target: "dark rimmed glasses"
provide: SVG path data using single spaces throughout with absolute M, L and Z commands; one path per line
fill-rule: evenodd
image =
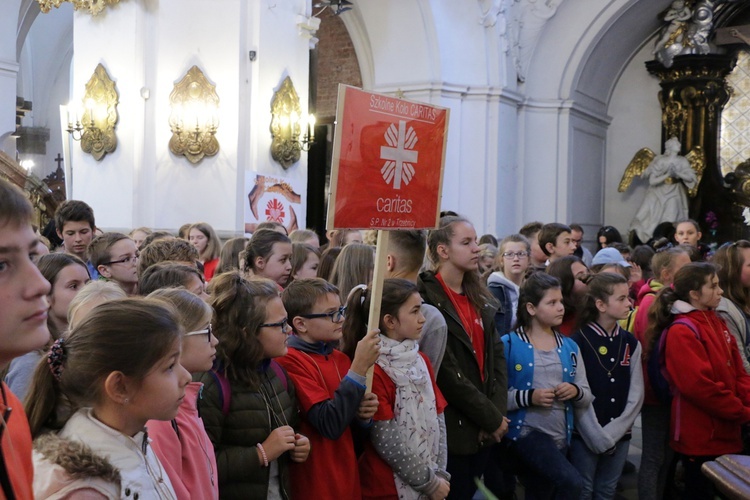
M 207 340 L 210 344 L 211 341 L 211 337 L 213 333 L 212 325 L 210 322 L 205 329 L 189 332 L 186 333 L 185 336 L 202 335 L 207 335 Z
M 517 257 L 517 258 L 522 259 L 530 256 L 530 252 L 505 252 L 501 255 L 505 258 L 511 259 L 511 260 Z
M 102 265 L 109 265 L 125 263 L 128 263 L 139 260 L 139 255 L 132 255 L 130 256 L 129 256 L 119 260 L 102 263 Z
M 342 306 L 336 310 L 326 313 L 299 314 L 299 316 L 303 318 L 310 319 L 327 317 L 334 323 L 339 323 L 345 319 L 346 313 L 346 306 Z
M 291 327 L 288 323 L 288 318 L 284 318 L 282 321 L 274 323 L 265 323 L 258 326 L 261 327 L 272 327 L 270 328 L 280 327 L 283 334 L 289 333 L 291 331 Z

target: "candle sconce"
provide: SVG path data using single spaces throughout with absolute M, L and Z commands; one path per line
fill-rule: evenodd
M 311 114 L 304 117 L 301 113 L 300 101 L 290 77 L 286 77 L 279 89 L 275 93 L 271 105 L 272 119 L 270 129 L 272 136 L 271 154 L 273 159 L 282 165 L 285 170 L 299 160 L 301 151 L 308 151 L 314 142 L 315 117 Z
M 91 154 L 98 162 L 108 153 L 115 151 L 117 144 L 117 138 L 115 132 L 115 126 L 118 120 L 117 106 L 118 102 L 118 96 L 115 84 L 110 78 L 102 64 L 98 64 L 91 78 L 87 83 L 82 105 L 78 106 L 73 105 L 69 106 L 67 112 L 68 126 L 67 130 L 75 141 L 80 141 L 82 151 Z
M 211 84 L 202 72 L 197 66 L 193 66 L 175 86 L 170 96 L 171 111 L 169 120 L 172 136 L 169 142 L 169 148 L 172 153 L 185 156 L 191 163 L 196 164 L 206 156 L 212 156 L 217 154 L 219 150 L 219 144 L 215 136 L 219 124 L 218 113 L 219 98 L 215 90 L 215 85 Z

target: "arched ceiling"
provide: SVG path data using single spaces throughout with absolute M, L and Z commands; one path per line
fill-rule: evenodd
M 573 99 L 595 112 L 605 113 L 612 92 L 621 73 L 635 54 L 653 35 L 661 25 L 658 15 L 669 5 L 671 0 L 612 0 L 606 3 L 602 2 L 599 10 L 590 7 L 595 4 L 587 3 L 588 10 L 583 9 L 580 1 L 569 0 L 562 3 L 557 13 L 549 22 L 535 50 L 525 90 L 526 94 L 535 98 L 562 99 Z

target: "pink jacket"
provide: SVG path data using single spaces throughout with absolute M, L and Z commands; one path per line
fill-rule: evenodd
M 199 382 L 191 382 L 186 388 L 186 393 L 175 420 L 176 430 L 172 421 L 149 421 L 147 426 L 154 451 L 167 472 L 179 500 L 200 499 L 218 499 L 218 475 L 214 449 L 205 431 L 202 420 L 198 414 L 197 403 L 203 384 Z

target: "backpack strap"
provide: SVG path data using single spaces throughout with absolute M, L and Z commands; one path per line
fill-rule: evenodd
M 288 392 L 288 379 L 286 373 L 278 362 L 272 359 L 270 362 L 270 366 L 273 370 L 278 378 L 279 378 L 285 390 Z
M 223 415 L 226 417 L 229 413 L 231 398 L 231 388 L 228 380 L 223 370 L 215 369 L 211 369 L 209 372 L 220 389 L 219 396 L 219 401 Z M 288 391 L 288 378 L 285 372 L 279 363 L 271 359 L 270 366 L 283 385 L 284 389 Z
M 700 332 L 695 326 L 693 322 L 687 318 L 679 318 L 667 327 L 659 340 L 660 354 L 659 362 L 662 375 L 672 388 L 673 384 L 668 374 L 666 367 L 665 349 L 666 345 L 666 335 L 669 329 L 676 324 L 680 324 L 686 326 L 691 330 L 698 340 L 702 339 Z M 674 441 L 680 441 L 681 419 L 681 396 L 679 391 L 675 391 L 675 397 L 676 401 L 675 410 L 675 428 Z
M 231 396 L 231 388 L 224 371 L 213 368 L 208 373 L 213 377 L 215 382 L 219 387 L 219 401 L 222 412 L 225 418 L 228 415 L 230 406 Z

